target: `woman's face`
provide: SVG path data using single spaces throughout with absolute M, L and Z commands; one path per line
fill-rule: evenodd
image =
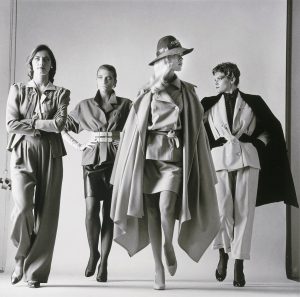
M 181 71 L 183 62 L 183 59 L 181 55 L 170 55 L 172 56 L 167 56 L 159 60 L 154 64 L 154 69 L 156 77 L 157 76 L 164 75 L 164 74 L 176 71 Z
M 182 69 L 183 61 L 183 57 L 180 55 L 177 54 L 175 55 L 168 56 L 168 58 L 169 64 L 173 71 L 181 71 Z
M 228 78 L 224 73 L 220 72 L 216 72 L 214 75 L 215 86 L 217 91 L 219 94 L 223 93 L 227 93 L 231 92 L 234 86 L 234 84 L 233 84 L 235 79 L 234 78 L 232 79 Z
M 100 91 L 101 92 L 108 93 L 112 91 L 116 85 L 116 80 L 111 72 L 105 69 L 100 68 L 97 74 L 97 86 Z
M 40 75 L 45 76 L 43 75 L 48 75 L 51 67 L 51 59 L 49 53 L 45 50 L 41 50 L 36 53 L 32 60 L 32 66 L 34 74 L 35 75 Z

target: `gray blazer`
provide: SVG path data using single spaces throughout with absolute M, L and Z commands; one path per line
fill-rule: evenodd
M 13 84 L 10 89 L 8 97 L 6 113 L 6 126 L 9 137 L 7 149 L 10 151 L 18 144 L 25 135 L 36 136 L 36 130 L 43 131 L 49 140 L 53 157 L 60 157 L 66 155 L 66 151 L 64 145 L 60 132 L 64 127 L 67 117 L 67 109 L 70 99 L 70 91 L 64 88 L 56 86 L 49 82 L 49 83 L 40 99 L 40 103 L 43 109 L 42 118 L 36 119 L 33 126 L 33 119 L 32 121 L 37 102 L 39 99 L 39 94 L 33 81 L 32 80 L 27 83 L 28 84 L 20 83 Z

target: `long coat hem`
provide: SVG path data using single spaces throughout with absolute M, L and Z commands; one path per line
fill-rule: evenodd
M 177 200 L 179 227 L 178 244 L 195 262 L 199 260 L 219 230 L 219 215 L 215 187 L 217 181 L 209 147 L 208 141 L 203 122 L 203 109 L 192 85 L 182 81 L 183 113 L 183 186 L 182 194 Z M 148 92 L 143 94 L 134 102 L 123 131 L 112 174 L 111 182 L 114 186 L 113 190 L 111 210 L 111 217 L 114 222 L 114 240 L 126 249 L 129 255 L 133 255 L 148 245 L 149 241 L 147 223 L 147 216 L 144 210 L 143 183 L 145 152 L 145 141 L 152 94 Z

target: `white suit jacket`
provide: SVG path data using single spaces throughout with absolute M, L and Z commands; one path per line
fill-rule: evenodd
M 228 122 L 224 94 L 220 99 L 212 108 L 207 111 L 207 119 L 210 125 L 214 138 L 216 139 L 223 137 L 228 141 L 222 146 L 213 148 L 211 152 L 216 171 L 223 170 L 234 171 L 249 166 L 255 168 L 260 169 L 260 164 L 258 154 L 256 149 L 252 143 L 239 142 L 239 137 L 243 134 L 252 135 L 253 132 L 256 126 L 256 118 L 250 106 L 244 101 L 239 92 L 238 94 L 235 105 L 232 128 L 232 133 L 230 130 Z M 259 136 L 259 139 L 266 143 L 267 141 L 267 135 L 264 133 Z

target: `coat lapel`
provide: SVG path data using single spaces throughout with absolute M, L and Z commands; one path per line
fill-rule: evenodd
M 206 112 L 210 109 L 221 99 L 222 95 L 223 94 L 218 94 L 217 96 L 207 97 L 203 98 L 201 102 L 202 105 L 204 109 L 204 112 Z
M 25 115 L 25 118 L 32 117 L 37 101 L 37 91 L 34 89 L 31 88 L 28 90 L 29 94 L 28 98 L 29 100 L 27 108 Z
M 212 106 L 208 115 L 208 120 L 210 124 L 211 128 L 213 134 L 215 139 L 217 139 L 221 137 L 225 137 L 229 141 L 232 137 L 228 122 L 226 109 L 224 96 L 221 96 L 219 100 L 217 101 L 215 105 Z
M 255 127 L 255 121 L 253 111 L 251 107 L 245 102 L 239 93 L 237 98 L 234 115 L 233 121 L 233 125 L 232 129 L 234 134 L 236 138 L 238 138 L 244 133 L 247 131 L 251 135 Z

